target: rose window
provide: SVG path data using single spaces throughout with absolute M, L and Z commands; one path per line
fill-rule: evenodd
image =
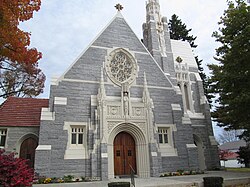
M 133 68 L 131 60 L 125 54 L 121 52 L 120 52 L 116 54 L 115 55 L 112 60 L 110 64 L 110 69 L 112 76 L 116 79 L 121 82 L 123 82 L 130 78 L 132 73 L 132 68 Z
M 134 79 L 137 72 L 137 68 L 136 63 L 132 55 L 129 54 L 129 53 L 122 49 L 119 49 L 114 51 L 109 55 L 108 62 L 106 65 L 106 69 L 109 76 L 114 82 L 120 85 L 126 82 L 131 83 Z

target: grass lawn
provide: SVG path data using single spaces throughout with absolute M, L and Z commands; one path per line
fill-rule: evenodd
M 250 172 L 250 168 L 226 168 L 226 171 L 230 171 L 241 172 Z

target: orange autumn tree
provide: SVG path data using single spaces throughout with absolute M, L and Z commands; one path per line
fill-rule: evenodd
M 22 31 L 18 27 L 20 22 L 26 21 L 32 18 L 34 11 L 39 11 L 41 4 L 41 0 L 0 0 L 0 97 L 5 98 L 9 96 L 28 97 L 36 96 L 42 93 L 44 86 L 45 76 L 42 72 L 38 67 L 38 62 L 42 57 L 42 53 L 38 52 L 36 48 L 29 48 L 30 42 L 30 33 Z

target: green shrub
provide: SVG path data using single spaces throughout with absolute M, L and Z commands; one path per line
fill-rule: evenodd
M 184 170 L 180 169 L 176 171 L 179 173 L 180 173 L 181 176 L 184 172 Z
M 223 187 L 223 178 L 221 177 L 205 177 L 203 178 L 204 182 L 204 187 Z
M 108 183 L 108 187 L 130 187 L 130 182 L 110 182 L 112 183 Z
M 73 182 L 73 180 L 74 176 L 70 175 L 65 176 L 63 177 L 63 181 L 67 183 L 68 182 Z

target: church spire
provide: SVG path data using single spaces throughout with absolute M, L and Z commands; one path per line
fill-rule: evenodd
M 146 7 L 147 11 L 147 22 L 152 21 L 160 22 L 161 21 L 160 8 L 159 0 L 148 0 Z
M 171 46 L 170 34 L 168 28 L 167 18 L 162 16 L 161 17 L 159 0 L 147 0 L 146 7 L 146 23 L 143 24 L 143 42 L 144 44 L 155 59 L 164 72 L 170 74 L 171 76 L 175 76 L 174 67 L 172 62 L 173 60 L 173 56 Z

